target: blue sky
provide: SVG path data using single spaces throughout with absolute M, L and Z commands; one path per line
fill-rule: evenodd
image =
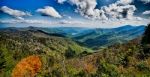
M 144 25 L 149 23 L 150 15 L 150 0 L 81 0 L 83 1 L 77 0 L 1 0 L 0 3 L 0 26 L 37 26 L 37 25 L 41 27 L 61 26 L 82 27 L 114 27 L 126 25 Z

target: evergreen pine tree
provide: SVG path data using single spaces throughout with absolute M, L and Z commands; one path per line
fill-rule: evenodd
M 150 51 L 150 23 L 146 28 L 146 29 L 141 42 L 143 48 L 143 52 L 145 55 L 149 55 Z

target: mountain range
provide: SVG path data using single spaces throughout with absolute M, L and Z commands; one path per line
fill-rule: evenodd
M 88 28 L 72 27 L 64 27 L 48 28 L 41 28 L 39 29 L 48 33 L 55 33 L 60 34 L 73 39 L 74 40 L 83 44 L 88 47 L 95 49 L 100 47 L 104 47 L 109 46 L 116 44 L 120 44 L 125 43 L 136 38 L 141 36 L 144 33 L 145 27 L 144 25 L 137 26 L 125 25 L 126 26 L 122 26 L 117 28 Z
M 149 35 L 149 28 L 145 33 L 145 26 L 123 26 L 123 27 L 108 29 L 96 28 L 98 29 L 80 28 L 41 28 L 37 27 L 17 28 L 6 28 L 0 29 L 0 77 L 18 77 L 16 76 L 23 77 L 79 77 L 122 77 L 120 76 L 129 77 L 138 77 L 149 76 L 150 68 L 150 64 L 149 49 L 142 47 L 141 42 L 141 38 L 146 46 L 147 46 Z M 92 45 L 98 46 L 96 50 L 94 50 Z M 117 43 L 119 38 L 123 44 Z M 92 39 L 87 42 L 86 39 Z M 106 47 L 105 43 L 109 44 Z M 101 48 L 102 45 L 105 48 Z M 144 37 L 142 36 L 144 32 Z M 105 40 L 109 42 L 105 42 Z
M 41 27 L 32 27 L 32 26 L 24 28 L 18 28 L 12 27 L 8 29 L 26 30 L 37 30 L 48 34 L 51 35 L 59 36 L 69 38 L 87 47 L 89 47 L 93 49 L 96 49 L 105 47 L 110 46 L 116 44 L 122 44 L 134 39 L 141 36 L 144 33 L 145 27 L 144 25 L 136 26 L 127 25 L 123 26 L 115 28 L 92 28 L 76 27 L 45 27 L 47 28 Z M 0 29 L 4 29 L 6 28 L 2 28 Z

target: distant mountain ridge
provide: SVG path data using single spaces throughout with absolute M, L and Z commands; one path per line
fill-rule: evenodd
M 5 29 L 16 30 L 14 29 L 19 30 L 24 30 L 39 31 L 45 34 L 61 37 L 70 38 L 85 45 L 86 46 L 90 47 L 91 48 L 95 48 L 104 47 L 116 44 L 120 43 L 119 44 L 125 43 L 129 41 L 139 37 L 144 33 L 145 27 L 144 25 L 136 26 L 126 25 L 124 26 L 123 26 L 115 28 L 92 28 L 76 27 L 54 27 L 50 28 L 50 27 L 45 28 L 41 27 L 32 27 L 32 26 L 24 28 L 17 28 L 13 27 L 11 28 L 7 28 Z
M 139 37 L 144 33 L 145 27 L 144 25 L 136 26 L 126 25 L 124 26 L 123 26 L 115 28 L 85 28 L 71 27 L 67 27 L 51 28 L 45 28 L 47 29 L 43 28 L 42 30 L 48 32 L 52 32 L 62 34 L 62 35 L 70 37 L 75 40 L 84 44 L 89 47 L 95 48 L 100 47 L 110 46 L 111 45 L 120 43 L 121 44 L 129 41 Z
M 97 48 L 95 47 L 107 46 L 119 43 L 124 43 L 130 41 L 128 40 L 132 40 L 136 38 L 141 36 L 144 32 L 145 28 L 145 26 L 135 26 L 125 25 L 127 26 L 117 27 L 119 28 L 105 29 L 98 29 L 92 30 L 94 31 L 88 34 L 84 35 L 82 35 L 74 38 L 77 40 L 85 44 L 86 45 L 88 45 L 90 47 Z

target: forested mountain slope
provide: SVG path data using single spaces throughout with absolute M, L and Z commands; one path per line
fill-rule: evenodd
M 68 38 L 63 36 L 56 36 L 53 34 L 46 33 L 42 31 L 34 29 L 24 29 L 20 30 L 16 29 L 4 29 L 0 31 L 0 76 L 3 77 L 16 77 L 16 75 L 19 75 L 19 77 L 32 77 L 36 76 L 37 77 L 123 77 L 141 77 L 150 76 L 150 58 L 149 53 L 150 55 L 149 40 L 149 25 L 146 29 L 145 33 L 141 36 L 126 43 L 122 44 L 117 44 L 109 46 L 105 48 L 100 48 L 97 50 L 93 51 L 89 49 L 81 46 L 75 42 Z

